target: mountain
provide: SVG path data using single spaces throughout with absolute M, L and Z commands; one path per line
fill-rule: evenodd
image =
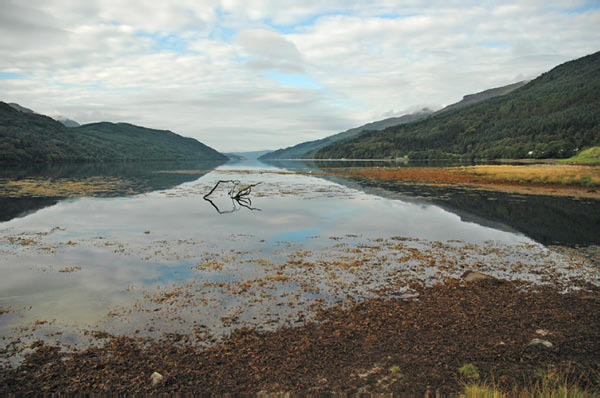
M 69 128 L 49 117 L 37 114 L 18 111 L 4 102 L 0 102 L 0 162 L 10 163 L 31 162 L 107 161 L 128 160 L 228 160 L 225 156 L 194 139 L 180 136 L 170 131 L 150 129 L 125 123 L 110 123 L 106 122 L 87 124 L 79 127 Z
M 240 152 L 238 152 L 232 153 L 235 155 L 247 160 L 255 160 L 268 153 L 273 152 L 272 150 L 262 150 L 258 151 Z
M 389 118 L 379 121 L 369 123 L 359 127 L 353 128 L 343 132 L 332 135 L 322 139 L 300 143 L 294 146 L 274 151 L 259 157 L 260 160 L 300 159 L 304 158 L 307 159 L 312 158 L 315 152 L 333 143 L 350 139 L 368 131 L 382 130 L 388 127 L 412 122 L 424 119 L 432 113 L 431 109 L 425 108 L 420 111 L 398 117 Z
M 368 131 L 376 131 L 383 130 L 389 127 L 415 122 L 436 114 L 465 107 L 494 97 L 504 95 L 526 84 L 527 82 L 523 81 L 505 86 L 486 90 L 478 93 L 465 95 L 461 101 L 447 106 L 439 111 L 434 112 L 426 108 L 414 113 L 374 122 L 333 135 L 319 140 L 304 142 L 294 146 L 272 152 L 259 158 L 262 160 L 303 159 L 313 158 L 317 151 L 333 143 L 350 139 L 363 134 Z
M 424 120 L 409 124 L 391 127 L 381 131 L 371 132 L 344 142 L 333 144 L 317 152 L 316 158 L 396 158 L 406 156 L 415 159 L 482 158 L 563 158 L 571 156 L 584 147 L 600 145 L 600 51 L 579 59 L 562 64 L 526 84 L 504 95 L 491 98 L 475 104 L 438 113 Z
M 67 127 L 77 127 L 81 125 L 79 123 L 75 121 L 59 115 L 52 118 Z M 18 111 L 31 114 L 35 113 L 37 113 L 32 110 L 28 108 L 22 106 L 16 103 L 8 103 L 9 106 Z
M 485 90 L 474 94 L 470 94 L 463 96 L 462 100 L 456 103 L 447 106 L 436 112 L 436 114 L 444 112 L 458 109 L 495 97 L 508 94 L 508 93 L 527 84 L 527 80 L 519 82 L 504 86 Z
M 54 119 L 62 124 L 66 127 L 79 127 L 80 125 L 79 123 L 71 119 L 65 118 L 67 117 L 61 116 L 60 115 L 58 116 L 53 117 Z
M 235 161 L 240 161 L 247 160 L 246 158 L 240 155 L 233 153 L 224 153 L 224 155 L 228 157 L 230 160 Z
M 8 103 L 9 106 L 14 109 L 21 112 L 26 113 L 35 113 L 34 111 L 28 108 L 23 107 L 20 105 L 16 103 Z

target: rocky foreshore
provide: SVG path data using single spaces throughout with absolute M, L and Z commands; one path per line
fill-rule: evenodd
M 0 371 L 0 393 L 57 392 L 138 393 L 188 392 L 208 394 L 245 393 L 347 393 L 380 392 L 424 394 L 428 391 L 446 393 L 459 391 L 465 377 L 458 371 L 464 364 L 473 364 L 479 371 L 479 381 L 492 381 L 499 387 L 509 388 L 532 382 L 540 370 L 559 369 L 583 387 L 596 391 L 600 385 L 600 288 L 591 286 L 564 294 L 555 288 L 485 278 L 469 278 L 467 274 L 463 279 L 449 279 L 443 284 L 421 288 L 414 299 L 379 298 L 322 310 L 316 322 L 309 322 L 297 327 L 286 327 L 268 332 L 242 328 L 213 346 L 203 348 L 190 343 L 183 335 L 170 335 L 159 341 L 123 336 L 97 335 L 99 345 L 84 350 L 68 353 L 40 342 L 33 345 L 34 350 L 18 368 L 3 367 Z

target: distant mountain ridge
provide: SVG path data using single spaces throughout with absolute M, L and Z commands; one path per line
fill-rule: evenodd
M 372 131 L 381 130 L 391 126 L 422 120 L 434 112 L 426 107 L 421 110 L 414 113 L 373 122 L 326 137 L 322 139 L 305 142 L 284 149 L 280 149 L 266 154 L 258 158 L 262 160 L 308 159 L 313 157 L 314 153 L 320 149 L 325 147 L 333 143 L 353 138 L 367 131 Z
M 462 100 L 456 103 L 449 105 L 434 113 L 437 114 L 458 109 L 495 97 L 508 94 L 514 90 L 521 87 L 525 85 L 529 81 L 521 81 L 516 83 L 510 84 L 505 86 L 488 89 L 474 94 L 470 94 L 463 96 Z
M 395 126 L 416 122 L 441 113 L 458 109 L 498 96 L 505 95 L 527 83 L 526 81 L 519 82 L 500 87 L 485 90 L 477 93 L 465 95 L 462 100 L 435 112 L 427 108 L 421 110 L 416 112 L 398 117 L 389 118 L 379 121 L 368 123 L 362 126 L 318 140 L 304 142 L 291 147 L 274 151 L 262 156 L 258 159 L 265 160 L 306 159 L 314 158 L 316 152 L 334 143 L 338 143 L 344 140 L 348 140 L 364 134 L 369 131 L 378 131 Z
M 58 116 L 51 117 L 55 120 L 67 127 L 77 127 L 81 125 L 77 122 L 73 120 L 60 115 Z M 16 103 L 8 103 L 9 106 L 18 111 L 26 113 L 37 113 L 32 110 L 28 108 L 22 106 Z
M 25 112 L 0 101 L 0 162 L 12 163 L 27 162 L 112 161 L 131 160 L 229 160 L 226 156 L 192 138 L 183 137 L 167 130 L 156 130 L 124 123 L 114 123 L 104 122 L 87 124 L 77 127 L 69 128 L 49 117 L 32 112 Z
M 481 158 L 491 159 L 504 158 L 567 158 L 583 148 L 600 145 L 600 52 L 592 54 L 560 65 L 504 95 L 493 97 L 469 106 L 444 111 L 418 122 L 388 128 L 384 130 L 368 133 L 340 143 L 335 143 L 318 151 L 315 157 L 329 159 L 375 159 L 408 157 L 414 159 Z
M 16 103 L 8 103 L 9 106 L 14 109 L 20 112 L 27 113 L 31 113 L 29 114 L 35 113 L 34 111 L 28 108 L 22 106 Z

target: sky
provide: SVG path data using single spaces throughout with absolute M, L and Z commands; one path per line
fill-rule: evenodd
M 125 122 L 152 128 L 167 129 L 196 139 L 222 152 L 275 149 L 330 135 L 373 121 L 409 113 L 426 106 L 438 108 L 460 100 L 464 95 L 533 78 L 559 64 L 600 50 L 600 0 L 441 1 L 347 0 L 197 0 L 157 1 L 113 0 L 0 0 L 0 101 L 16 103 L 48 116 L 62 115 L 82 123 L 102 121 Z

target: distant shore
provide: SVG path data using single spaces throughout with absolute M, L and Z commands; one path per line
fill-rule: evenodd
M 340 169 L 330 169 L 323 172 L 327 175 L 389 179 L 432 184 L 446 184 L 471 186 L 483 189 L 496 190 L 507 192 L 529 194 L 600 198 L 600 166 L 591 166 L 552 164 L 537 165 L 482 165 L 455 167 L 367 167 Z

